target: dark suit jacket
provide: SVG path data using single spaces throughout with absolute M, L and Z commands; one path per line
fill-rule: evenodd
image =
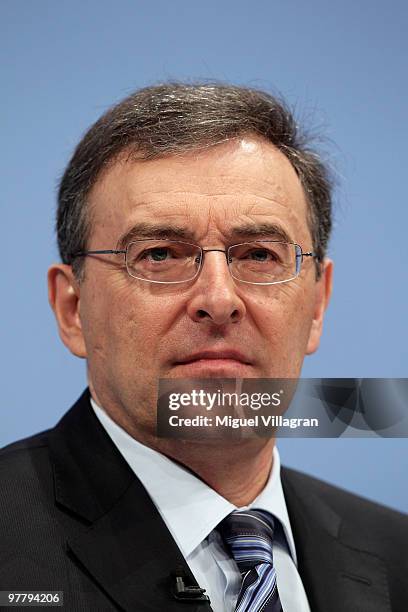
M 196 583 L 178 548 L 144 488 L 122 457 L 98 421 L 90 405 L 88 389 L 55 428 L 4 448 L 0 453 L 0 590 L 64 590 L 64 609 L 73 612 L 124 610 L 131 612 L 156 611 L 210 612 L 209 603 L 179 602 L 174 597 L 172 571 L 182 567 L 186 573 L 186 582 Z M 297 472 L 282 468 L 282 481 L 298 554 L 299 570 L 313 612 L 408 612 L 407 518 L 403 515 L 372 503 Z

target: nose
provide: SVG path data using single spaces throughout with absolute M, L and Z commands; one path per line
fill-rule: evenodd
M 191 297 L 187 306 L 187 313 L 193 321 L 211 323 L 220 326 L 231 323 L 237 323 L 245 316 L 246 308 L 244 303 L 237 293 L 234 279 L 231 277 L 224 250 L 204 250 L 202 267 L 198 277 L 194 284 Z

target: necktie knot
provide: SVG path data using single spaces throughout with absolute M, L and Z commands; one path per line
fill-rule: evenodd
M 244 573 L 252 569 L 261 564 L 273 564 L 272 547 L 275 526 L 273 517 L 269 513 L 259 510 L 250 510 L 248 511 L 234 511 L 229 515 L 219 524 L 218 529 L 226 545 L 229 549 L 241 573 Z
M 273 517 L 267 512 L 259 510 L 251 510 L 247 511 L 234 511 L 219 524 L 218 529 L 226 546 L 230 551 L 242 575 L 242 584 L 234 612 L 283 612 L 278 592 L 276 571 L 273 565 L 272 545 L 273 541 L 275 526 Z

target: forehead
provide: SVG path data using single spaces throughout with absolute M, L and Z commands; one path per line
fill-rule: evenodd
M 295 241 L 308 240 L 310 236 L 307 220 L 308 207 L 303 188 L 295 171 L 287 158 L 271 144 L 257 137 L 245 137 L 203 150 L 178 156 L 174 155 L 152 160 L 130 160 L 124 156 L 115 161 L 101 176 L 91 191 L 88 201 L 91 210 L 92 226 L 91 244 L 95 247 L 105 241 L 104 248 L 117 241 L 134 226 L 158 224 L 161 228 L 167 225 L 188 228 L 196 240 L 228 238 L 233 229 L 242 226 L 280 225 L 285 233 Z

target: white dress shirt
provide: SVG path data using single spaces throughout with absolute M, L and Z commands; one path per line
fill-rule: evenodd
M 143 484 L 187 562 L 200 587 L 207 590 L 213 612 L 233 612 L 240 588 L 241 578 L 236 564 L 227 553 L 215 528 L 230 513 L 237 508 L 189 471 L 160 453 L 138 442 L 112 420 L 104 410 L 91 399 L 91 403 L 98 419 L 131 468 Z M 278 588 L 284 612 L 311 612 L 297 568 L 296 550 L 280 478 L 280 460 L 278 450 L 274 447 L 273 465 L 268 482 L 260 494 L 250 505 L 240 509 L 258 508 L 269 512 L 280 521 L 284 532 L 277 530 L 273 544 L 273 556 L 277 577 Z

